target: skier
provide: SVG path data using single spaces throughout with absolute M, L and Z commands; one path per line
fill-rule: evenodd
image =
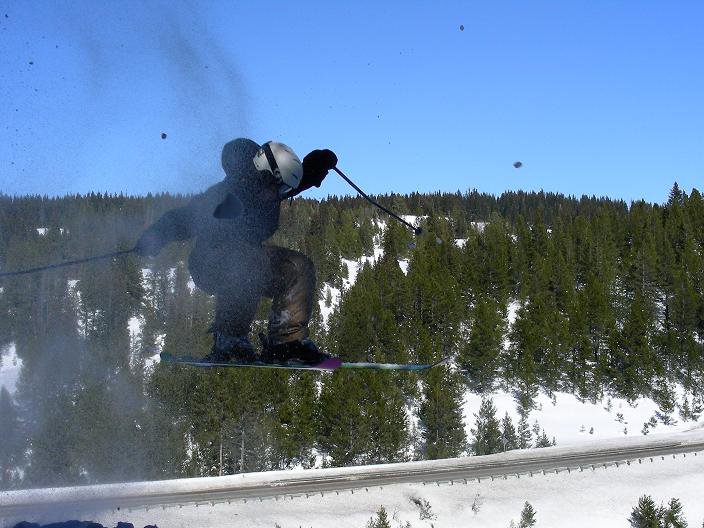
M 329 171 L 337 165 L 337 156 L 330 150 L 313 150 L 301 161 L 291 149 L 284 144 L 270 141 L 260 146 L 252 140 L 240 138 L 227 143 L 222 149 L 222 166 L 226 175 L 224 180 L 196 196 L 185 206 L 167 212 L 144 232 L 135 246 L 137 253 L 144 256 L 155 256 L 168 242 L 195 238 L 195 243 L 189 258 L 189 269 L 196 286 L 217 298 L 214 321 L 209 330 L 213 335 L 212 351 L 203 359 L 214 362 L 240 361 L 248 362 L 260 359 L 266 362 L 298 361 L 311 364 L 327 358 L 308 337 L 308 324 L 311 317 L 314 296 L 315 270 L 311 260 L 300 252 L 263 243 L 275 233 L 279 225 L 280 203 L 314 186 L 319 187 Z M 263 348 L 260 358 L 247 337 L 261 296 L 272 298 L 272 308 L 269 317 L 268 336 L 261 336 Z

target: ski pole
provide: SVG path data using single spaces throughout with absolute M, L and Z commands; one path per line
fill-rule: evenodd
M 135 251 L 134 247 L 133 249 L 123 250 L 106 254 L 70 261 L 63 262 L 29 269 L 18 271 L 0 273 L 0 278 L 31 274 L 43 271 L 61 268 L 93 261 L 103 260 L 131 253 Z
M 423 231 L 421 228 L 414 226 L 397 215 L 371 198 L 344 174 L 341 170 L 336 167 L 332 168 L 353 188 L 365 199 L 370 203 L 380 209 L 412 230 L 413 230 L 416 235 L 421 235 Z

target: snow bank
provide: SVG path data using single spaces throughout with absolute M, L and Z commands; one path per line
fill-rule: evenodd
M 160 353 L 163 351 L 166 334 L 159 334 L 155 336 L 155 347 L 156 351 L 155 354 L 145 359 L 145 369 L 149 370 L 153 368 L 156 364 L 160 363 Z
M 133 368 L 138 364 L 139 346 L 139 342 L 142 334 L 142 330 L 145 323 L 144 317 L 140 315 L 141 316 L 132 316 L 128 321 L 128 328 L 130 343 L 130 367 Z
M 429 215 L 399 215 L 403 220 L 416 227 L 418 227 L 421 221 L 427 219 Z
M 470 225 L 476 230 L 481 234 L 484 230 L 487 224 L 487 222 L 479 221 L 475 221 L 477 222 L 471 222 Z
M 5 387 L 12 396 L 15 393 L 17 380 L 19 376 L 22 366 L 22 360 L 17 356 L 15 344 L 13 343 L 3 350 L 0 350 L 0 387 Z
M 323 325 L 327 327 L 330 316 L 339 304 L 341 295 L 341 290 L 327 283 L 325 283 L 322 288 L 321 295 L 319 302 L 319 307 L 321 314 Z
M 404 275 L 407 275 L 408 271 L 409 263 L 409 259 L 399 259 L 398 262 L 400 268 Z
M 511 326 L 516 322 L 517 314 L 518 310 L 521 306 L 520 302 L 516 300 L 511 300 L 507 307 L 507 317 L 509 326 Z

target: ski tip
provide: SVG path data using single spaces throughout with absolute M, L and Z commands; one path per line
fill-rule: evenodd
M 330 370 L 334 370 L 340 367 L 343 363 L 341 359 L 335 357 L 331 357 L 326 359 L 320 363 L 315 366 L 319 369 Z

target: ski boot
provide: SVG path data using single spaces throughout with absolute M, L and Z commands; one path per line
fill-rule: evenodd
M 246 336 L 231 336 L 218 331 L 213 332 L 214 342 L 210 353 L 203 358 L 203 361 L 217 363 L 226 363 L 230 362 L 235 363 L 247 363 L 256 361 L 258 359 L 255 349 Z
M 270 343 L 268 338 L 262 334 L 259 335 L 262 345 L 262 349 L 261 360 L 266 363 L 270 363 L 316 365 L 333 356 L 321 352 L 313 341 L 309 339 L 305 339 L 275 344 Z

